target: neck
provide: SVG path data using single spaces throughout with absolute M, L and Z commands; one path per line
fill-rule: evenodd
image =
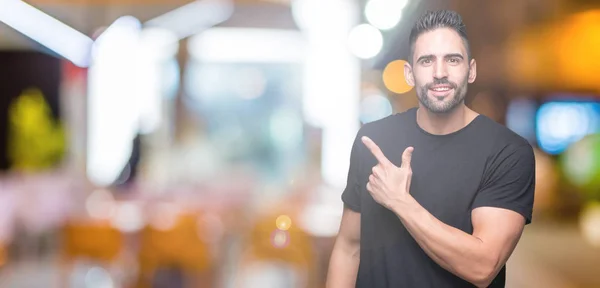
M 468 108 L 466 105 L 462 104 L 457 107 L 453 110 L 447 113 L 435 113 L 420 105 L 417 111 L 417 124 L 424 130 L 431 134 L 438 135 L 443 135 L 455 132 L 463 128 L 476 118 L 478 114 L 474 111 Z

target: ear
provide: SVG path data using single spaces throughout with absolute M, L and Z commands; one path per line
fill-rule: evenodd
M 411 65 L 407 62 L 404 65 L 404 76 L 406 81 L 409 86 L 415 86 L 414 77 Z
M 475 59 L 470 60 L 469 71 L 468 83 L 472 83 L 475 81 L 477 73 L 476 68 L 476 63 Z

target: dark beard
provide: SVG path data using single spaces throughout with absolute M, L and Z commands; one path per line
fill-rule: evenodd
M 448 113 L 452 111 L 462 103 L 463 103 L 467 93 L 468 75 L 460 85 L 449 81 L 447 78 L 435 79 L 432 83 L 428 83 L 424 85 L 418 86 L 417 93 L 418 98 L 421 104 L 428 110 L 434 113 Z M 443 103 L 438 103 L 434 100 L 430 99 L 427 94 L 431 86 L 443 84 L 450 85 L 454 90 L 454 94 L 452 98 L 449 102 Z

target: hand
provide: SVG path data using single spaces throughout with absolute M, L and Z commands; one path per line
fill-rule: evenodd
M 369 177 L 369 181 L 366 187 L 375 201 L 385 207 L 391 210 L 395 205 L 406 201 L 410 195 L 409 193 L 412 175 L 412 170 L 410 164 L 412 156 L 413 147 L 406 148 L 402 156 L 402 163 L 400 167 L 395 166 L 392 162 L 387 159 L 381 150 L 370 138 L 363 136 L 362 141 L 368 148 L 378 161 L 378 164 L 372 168 L 372 173 Z

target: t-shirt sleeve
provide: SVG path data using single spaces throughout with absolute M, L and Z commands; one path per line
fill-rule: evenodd
M 362 142 L 360 139 L 360 133 L 358 133 L 353 143 L 350 156 L 350 163 L 348 173 L 346 186 L 342 193 L 342 200 L 346 206 L 356 212 L 360 212 L 361 205 L 360 196 L 360 192 L 361 190 L 359 178 L 360 172 L 360 153 Z
M 484 175 L 484 182 L 473 203 L 472 209 L 487 206 L 508 209 L 516 212 L 522 215 L 525 219 L 527 224 L 531 224 L 534 198 L 535 182 L 535 158 L 532 147 L 527 144 L 517 147 L 506 147 L 499 153 L 494 158 Z

